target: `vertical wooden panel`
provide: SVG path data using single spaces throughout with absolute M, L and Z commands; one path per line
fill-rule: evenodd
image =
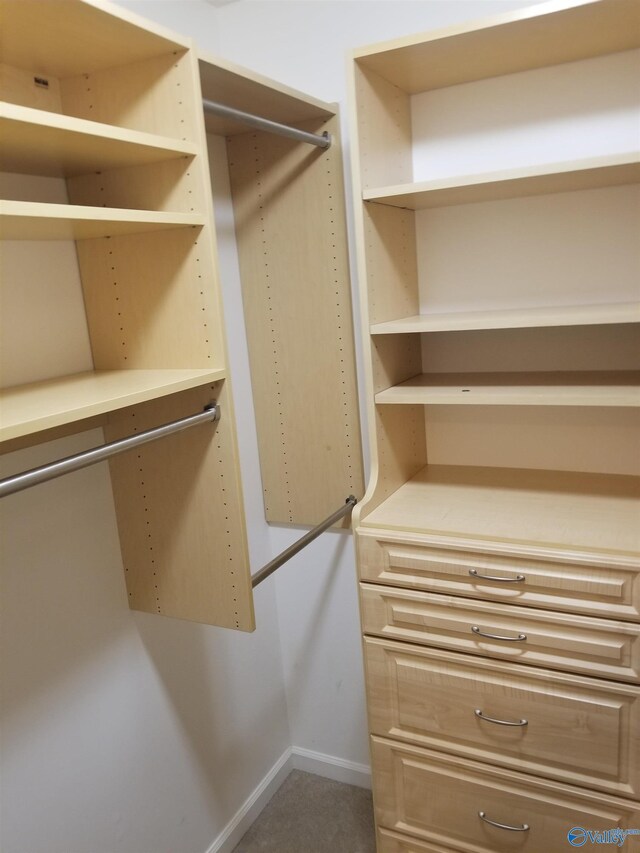
M 115 503 L 130 606 L 135 609 L 226 627 L 252 631 L 255 626 L 241 487 L 236 460 L 234 426 L 222 382 L 113 413 L 104 435 L 112 440 L 199 412 L 214 399 L 220 403 L 222 415 L 218 423 L 200 425 L 114 458 L 110 462 Z
M 363 475 L 342 174 L 342 165 L 337 118 L 329 121 L 313 120 L 299 125 L 313 132 L 329 131 L 335 141 L 326 151 L 270 134 L 250 132 L 228 139 L 229 163 L 258 434 L 266 518 L 272 522 L 315 524 L 335 510 L 349 493 L 363 494 Z

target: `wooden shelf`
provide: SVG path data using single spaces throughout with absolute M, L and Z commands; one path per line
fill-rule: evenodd
M 204 223 L 204 217 L 198 214 L 189 214 L 96 207 L 64 205 L 34 202 L 2 201 L 0 205 L 0 238 L 11 240 L 79 240 L 188 227 L 201 227 Z
M 67 77 L 79 75 L 120 66 L 176 51 L 185 51 L 190 45 L 172 33 L 112 4 L 98 0 L 86 0 L 82 3 L 56 2 L 49 0 L 0 0 L 0 16 L 3 33 L 3 63 L 40 74 Z
M 375 397 L 376 404 L 460 405 L 487 405 L 640 407 L 640 371 L 618 371 L 611 372 L 464 373 L 433 373 L 420 375 L 378 393 Z
M 121 370 L 86 372 L 6 389 L 0 392 L 0 441 L 7 441 L 104 414 L 129 406 L 218 381 L 226 376 L 225 370 L 195 369 L 159 369 L 155 370 Z
M 631 184 L 640 182 L 640 154 L 636 152 L 544 165 L 463 176 L 439 180 L 414 183 L 363 190 L 363 200 L 401 208 L 417 210 L 488 201 Z
M 335 114 L 335 107 L 241 67 L 225 59 L 209 56 L 201 53 L 199 57 L 199 69 L 203 98 L 210 100 L 284 124 L 293 124 L 312 119 L 328 120 Z M 207 132 L 227 136 L 248 132 L 249 127 L 245 124 L 205 112 L 205 124 Z
M 640 302 L 610 304 L 566 306 L 480 311 L 466 311 L 415 315 L 372 325 L 370 329 L 372 335 L 475 330 L 593 325 L 640 323 Z
M 0 170 L 18 173 L 68 177 L 121 167 L 140 165 L 195 155 L 198 148 L 192 143 L 177 140 L 8 103 L 1 103 L 0 108 Z
M 512 469 L 451 466 L 427 466 L 395 492 L 361 521 L 362 526 L 478 539 L 526 542 L 584 549 L 592 548 L 633 553 L 640 551 L 640 479 L 629 476 Z
M 604 0 L 600 2 L 558 0 L 553 2 L 505 13 L 480 21 L 394 40 L 356 51 L 355 58 L 359 65 L 374 71 L 404 91 L 412 94 L 462 83 L 564 63 L 640 47 L 640 7 L 635 0 Z

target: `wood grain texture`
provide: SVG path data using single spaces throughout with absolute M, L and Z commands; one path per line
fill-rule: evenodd
M 54 3 L 49 0 L 3 0 L 0 6 L 0 20 L 3 31 L 3 60 L 9 64 L 41 74 L 65 77 L 124 65 L 187 47 L 187 41 L 163 28 L 124 10 L 118 5 L 98 0 L 58 0 Z
M 227 406 L 224 384 L 216 384 L 120 411 L 112 416 L 104 433 L 110 441 L 201 410 L 215 399 L 221 406 L 221 420 L 216 424 L 194 428 L 113 458 L 110 462 L 115 502 L 130 606 L 134 609 L 210 624 L 250 631 L 255 627 L 242 495 L 235 445 L 234 426 Z
M 12 104 L 1 104 L 0 109 L 0 168 L 7 171 L 67 177 L 126 166 L 136 166 L 195 154 L 196 149 L 192 143 L 182 142 L 137 131 L 132 131 Z
M 248 133 L 228 139 L 229 164 L 257 426 L 266 517 L 270 522 L 316 524 L 335 511 L 349 494 L 363 495 L 363 478 L 348 259 L 346 250 L 341 157 L 337 120 L 304 122 L 304 129 L 319 133 L 328 130 L 335 142 L 324 152 L 266 133 Z
M 281 123 L 290 124 L 312 119 L 328 119 L 335 114 L 335 107 L 220 57 L 216 57 L 200 52 L 199 57 L 199 69 L 203 98 Z M 247 132 L 247 126 L 240 122 L 217 116 L 207 112 L 205 116 L 205 125 L 208 133 L 226 136 Z
M 57 113 L 62 113 L 60 89 L 60 83 L 57 77 L 49 74 L 44 77 L 44 82 L 41 75 L 30 70 L 13 66 L 2 62 L 0 66 L 0 99 L 5 102 L 27 108 Z
M 378 828 L 377 833 L 377 847 L 378 853 L 450 853 L 451 848 L 446 849 L 438 845 L 436 845 L 390 831 L 383 828 Z
M 224 371 L 200 369 L 166 369 L 162 370 L 111 370 L 87 372 L 9 388 L 0 392 L 0 442 L 24 436 L 31 436 L 56 427 L 74 423 L 155 398 L 213 382 L 224 377 Z
M 622 155 L 609 155 L 578 161 L 565 162 L 456 177 L 401 185 L 372 188 L 362 192 L 365 201 L 414 210 L 524 197 L 632 184 L 640 182 L 640 164 L 637 151 Z
M 506 604 L 515 604 L 580 614 L 640 622 L 640 563 L 637 555 L 626 555 L 609 550 L 579 550 L 556 546 L 527 545 L 517 540 L 513 542 L 434 534 L 417 536 L 404 532 L 363 528 L 358 529 L 357 542 L 361 580 Z M 488 580 L 475 576 L 470 572 L 502 579 Z M 526 579 L 521 582 L 512 582 L 520 575 Z
M 633 303 L 621 303 L 528 308 L 425 313 L 421 315 L 405 316 L 384 322 L 373 322 L 370 330 L 372 335 L 407 334 L 430 332 L 548 327 L 562 326 L 640 323 L 640 303 Z
M 606 0 L 599 2 L 587 0 L 554 0 L 546 3 L 480 20 L 395 40 L 354 51 L 358 65 L 373 70 L 405 91 L 413 93 L 506 74 L 563 63 L 640 47 L 640 11 L 635 0 Z
M 640 480 L 619 475 L 591 475 L 582 473 L 453 466 L 428 466 L 386 500 L 382 506 L 367 517 L 365 525 L 409 533 L 440 534 L 518 547 L 537 546 L 577 552 L 586 557 L 592 552 L 623 554 L 636 558 L 640 552 Z
M 365 638 L 365 664 L 370 695 L 369 712 L 372 733 L 553 779 L 637 800 L 640 784 L 640 688 L 520 666 L 513 663 L 494 662 L 403 644 Z M 491 719 L 517 723 L 526 720 L 526 725 L 506 726 L 477 717 L 476 710 Z
M 0 205 L 0 237 L 7 240 L 90 240 L 129 234 L 138 234 L 150 231 L 163 231 L 182 228 L 195 229 L 203 224 L 203 218 L 198 214 L 171 213 L 82 206 L 72 206 L 34 202 L 2 201 Z
M 526 373 L 515 372 L 495 373 L 428 373 L 413 377 L 377 393 L 375 398 L 376 404 L 426 405 L 496 405 L 593 406 L 640 407 L 640 373 L 632 370 L 618 371 L 557 371 Z
M 561 853 L 566 850 L 568 829 L 574 826 L 597 827 L 601 830 L 637 827 L 640 820 L 640 806 L 637 802 L 479 763 L 425 749 L 407 746 L 375 736 L 371 738 L 376 819 L 381 826 L 400 833 L 407 833 L 423 840 L 468 853 L 501 853 L 514 850 L 514 833 L 490 827 L 479 818 L 478 812 L 483 811 L 491 820 L 512 825 L 528 824 L 529 831 L 517 834 L 518 850 L 527 853 Z
M 528 664 L 592 676 L 634 683 L 640 682 L 640 626 L 609 619 L 605 620 L 515 606 L 514 603 L 498 604 L 450 596 L 364 584 L 359 585 L 363 628 L 366 634 L 522 664 Z M 508 637 L 517 637 L 524 633 L 526 638 L 523 642 L 510 642 L 482 637 L 472 631 L 474 626 L 482 631 Z

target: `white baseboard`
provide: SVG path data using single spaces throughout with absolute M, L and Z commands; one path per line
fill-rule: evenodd
M 333 780 L 365 788 L 371 789 L 371 771 L 369 766 L 295 746 L 292 749 L 292 764 L 293 768 L 312 773 Z
M 289 747 L 277 761 L 205 853 L 231 853 L 257 817 L 281 786 L 293 768 L 292 751 Z
M 240 808 L 205 853 L 231 853 L 243 836 L 284 782 L 292 769 L 297 769 L 330 779 L 364 788 L 371 788 L 371 772 L 369 766 L 299 747 L 293 747 L 286 750 Z

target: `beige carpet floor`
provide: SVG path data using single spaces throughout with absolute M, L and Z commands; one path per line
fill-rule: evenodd
M 233 853 L 376 853 L 371 791 L 336 782 L 294 769 L 235 849 Z

